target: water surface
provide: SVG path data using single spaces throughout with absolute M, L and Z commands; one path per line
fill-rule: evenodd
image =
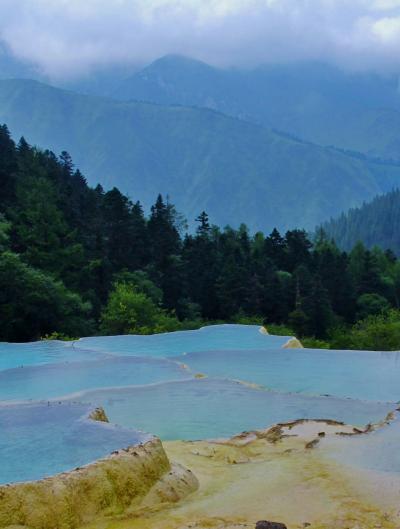
M 289 337 L 267 336 L 259 332 L 259 326 L 217 325 L 198 330 L 149 336 L 126 336 L 86 338 L 75 342 L 39 342 L 31 344 L 0 344 L 0 441 L 0 483 L 40 478 L 88 463 L 114 450 L 139 441 L 143 434 L 137 434 L 137 429 L 157 434 L 163 439 L 203 439 L 231 436 L 241 431 L 265 428 L 276 423 L 305 418 L 340 420 L 357 426 L 378 422 L 395 409 L 400 398 L 400 357 L 398 353 L 387 353 L 282 349 Z M 345 452 L 355 462 L 358 458 L 385 469 L 391 460 L 399 473 L 396 439 L 400 436 L 399 425 L 393 425 L 380 434 L 373 434 L 365 444 L 351 440 Z M 94 424 L 83 418 L 90 405 L 102 405 L 110 419 L 121 427 Z M 3 405 L 15 401 L 32 401 L 24 405 Z M 206 375 L 206 379 L 195 379 L 200 372 Z M 57 405 L 52 399 L 69 403 Z M 36 402 L 49 400 L 49 405 Z
M 40 341 L 38 342 L 17 344 L 0 342 L 0 370 L 36 365 L 43 365 L 49 363 L 67 363 L 91 358 L 95 359 L 101 356 L 94 351 L 86 350 L 83 348 L 76 348 L 72 342 L 50 341 Z
M 332 419 L 363 427 L 371 421 L 376 423 L 393 410 L 393 403 L 368 403 L 358 400 L 321 397 L 312 397 L 296 394 L 285 394 L 250 388 L 230 380 L 203 379 L 171 383 L 164 383 L 149 387 L 122 389 L 101 390 L 88 392 L 80 397 L 82 401 L 103 406 L 112 422 L 128 427 L 134 427 L 151 432 L 165 440 L 177 440 L 208 439 L 218 437 L 229 437 L 242 431 L 269 427 L 277 423 L 305 418 L 310 419 Z
M 91 408 L 82 404 L 45 404 L 0 406 L 0 484 L 24 481 L 36 480 L 84 465 L 108 455 L 115 450 L 147 441 L 151 437 L 146 434 L 121 428 L 117 426 L 87 419 L 87 415 Z
M 191 331 L 184 331 L 146 336 L 135 335 L 104 337 L 95 337 L 83 338 L 74 344 L 76 348 L 88 348 L 92 350 L 123 355 L 166 357 L 174 356 L 199 351 L 240 349 L 244 350 L 276 348 L 282 346 L 288 341 L 289 337 L 271 336 L 259 332 L 260 327 L 252 325 L 214 325 Z
M 124 357 L 104 358 L 99 360 L 94 358 L 90 361 L 78 361 L 65 364 L 60 363 L 26 367 L 0 371 L 0 401 L 13 400 L 48 400 L 62 397 L 66 395 L 78 393 L 85 390 L 99 388 L 151 384 L 162 381 L 190 378 L 190 373 L 176 362 L 160 359 L 132 357 Z
M 313 395 L 328 395 L 374 401 L 389 401 L 398 402 L 400 398 L 400 352 L 373 352 L 269 348 L 265 350 L 253 350 L 207 351 L 199 353 L 190 353 L 175 359 L 184 362 L 195 372 L 201 372 L 211 376 L 242 380 L 262 385 L 273 390 Z

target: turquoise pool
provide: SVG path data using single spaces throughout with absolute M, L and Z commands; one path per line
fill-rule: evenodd
M 400 399 L 400 353 L 325 351 L 281 348 L 289 338 L 263 335 L 257 326 L 219 325 L 198 330 L 151 336 L 126 336 L 85 338 L 74 342 L 41 342 L 30 344 L 0 344 L 0 483 L 39 478 L 89 462 L 115 449 L 143 439 L 137 430 L 147 431 L 166 439 L 200 439 L 230 436 L 241 431 L 267 427 L 275 423 L 304 418 L 335 419 L 359 426 L 379 421 L 396 408 Z M 81 419 L 87 408 L 102 405 L 111 421 L 119 426 L 100 426 Z M 34 459 L 29 473 L 22 470 L 29 458 Z M 384 441 L 388 452 L 394 449 L 394 443 Z M 19 461 L 15 456 L 17 450 L 27 456 Z M 62 412 L 55 414 L 59 401 Z M 400 460 L 394 469 L 400 472 Z
M 40 404 L 0 406 L 0 484 L 36 480 L 84 465 L 106 456 L 115 450 L 147 441 L 152 437 L 147 434 L 126 429 L 110 424 L 90 420 L 86 417 L 92 408 L 88 405 L 69 403 Z
M 97 337 L 84 338 L 74 343 L 74 349 L 78 350 L 81 348 L 99 352 L 111 353 L 119 355 L 124 355 L 164 357 L 169 357 L 193 352 L 217 350 L 228 351 L 235 349 L 245 350 L 279 348 L 287 342 L 290 337 L 268 336 L 261 333 L 258 326 L 234 325 L 216 325 L 202 328 L 198 330 L 177 332 L 147 336 L 129 335 L 131 336 Z
M 153 433 L 165 440 L 181 439 L 186 440 L 227 437 L 243 431 L 266 427 L 281 422 L 286 422 L 302 418 L 317 418 L 338 420 L 358 426 L 364 426 L 371 421 L 376 422 L 386 416 L 389 411 L 393 410 L 393 403 L 377 402 L 364 402 L 359 400 L 309 396 L 291 393 L 279 393 L 254 389 L 233 381 L 216 379 L 201 379 L 188 381 L 163 383 L 150 387 L 89 391 L 80 397 L 81 401 L 103 406 L 112 422 L 128 427 L 136 427 Z

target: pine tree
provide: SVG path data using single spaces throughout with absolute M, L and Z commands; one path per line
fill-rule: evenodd
M 327 289 L 323 286 L 322 281 L 318 275 L 313 278 L 313 285 L 310 293 L 305 298 L 302 305 L 302 308 L 307 319 L 307 334 L 310 336 L 314 336 L 317 338 L 326 338 L 328 329 L 333 325 L 334 318 Z
M 105 253 L 114 273 L 126 268 L 131 270 L 134 260 L 134 249 L 132 243 L 134 232 L 133 220 L 131 212 L 132 208 L 132 204 L 128 198 L 123 195 L 118 189 L 114 188 L 110 191 L 105 193 L 102 206 L 104 224 L 103 226 L 105 238 Z
M 209 233 L 210 233 L 211 229 L 209 222 L 209 218 L 206 212 L 204 211 L 195 219 L 199 224 L 196 231 L 198 235 L 205 237 L 208 237 Z
M 17 183 L 17 172 L 18 168 L 17 163 L 16 150 L 15 145 L 12 139 L 9 131 L 6 125 L 0 125 L 0 212 L 4 212 L 15 200 L 16 187 Z
M 286 241 L 280 234 L 278 230 L 275 228 L 265 240 L 265 254 L 268 259 L 272 260 L 277 269 L 283 269 L 285 265 L 285 255 L 287 248 Z

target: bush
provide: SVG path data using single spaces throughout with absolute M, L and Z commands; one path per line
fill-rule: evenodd
M 264 325 L 264 318 L 260 316 L 248 316 L 241 312 L 240 312 L 232 318 L 232 322 L 235 324 L 244 325 L 260 325 L 260 326 Z
M 289 314 L 289 318 L 288 320 L 290 327 L 294 329 L 295 335 L 301 338 L 307 335 L 307 331 L 309 326 L 310 321 L 308 317 L 302 309 L 298 308 Z
M 65 335 L 80 336 L 91 333 L 93 329 L 92 322 L 87 318 L 91 308 L 89 303 L 84 303 L 78 294 L 71 292 L 60 282 L 45 273 L 33 268 L 22 262 L 19 256 L 10 252 L 5 252 L 0 255 L 0 312 L 1 330 L 0 339 L 7 341 L 25 341 L 34 340 L 56 331 Z
M 101 321 L 101 333 L 108 335 L 131 334 L 147 334 L 169 332 L 181 329 L 181 324 L 176 317 L 166 312 L 156 305 L 152 299 L 142 292 L 138 292 L 132 284 L 124 282 L 116 282 L 110 294 L 107 305 L 102 314 Z
M 387 299 L 380 295 L 375 293 L 367 293 L 369 294 L 364 294 L 358 298 L 357 303 L 357 320 L 363 320 L 369 316 L 378 315 L 387 312 L 390 308 L 390 304 Z
M 50 334 L 46 334 L 45 336 L 40 339 L 43 341 L 75 341 L 79 339 L 80 338 L 76 338 L 65 335 L 65 334 L 54 331 L 54 332 Z
M 400 350 L 400 310 L 392 309 L 386 313 L 368 317 L 355 324 L 353 327 L 348 330 L 341 328 L 332 332 L 331 343 L 332 347 L 336 349 L 370 350 L 383 351 L 391 351 Z
M 301 340 L 302 344 L 305 348 L 316 349 L 330 349 L 331 347 L 330 343 L 324 340 L 317 339 L 312 337 L 308 337 L 310 338 L 304 338 Z
M 279 336 L 295 336 L 294 330 L 289 327 L 281 324 L 267 324 L 265 325 L 267 329 L 269 334 Z

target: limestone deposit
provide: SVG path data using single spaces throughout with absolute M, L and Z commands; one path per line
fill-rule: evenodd
M 299 339 L 292 337 L 294 338 L 290 338 L 282 347 L 282 348 L 287 349 L 299 349 L 303 348 L 303 346 Z
M 331 421 L 298 421 L 288 424 L 281 424 L 263 431 L 247 432 L 228 440 L 164 443 L 169 458 L 192 470 L 199 480 L 199 490 L 177 503 L 162 510 L 148 510 L 139 515 L 93 524 L 84 529 L 254 529 L 258 521 L 269 520 L 286 525 L 287 529 L 397 529 L 400 525 L 398 510 L 400 483 L 395 483 L 390 491 L 385 489 L 381 481 L 339 464 L 322 455 L 317 442 L 313 450 L 305 448 L 315 440 L 335 437 L 339 434 L 355 435 L 355 428 Z
M 108 457 L 86 466 L 49 478 L 33 482 L 9 485 L 0 487 L 0 527 L 16 527 L 34 529 L 74 529 L 103 517 L 129 515 L 138 512 L 148 511 L 160 505 L 178 501 L 197 488 L 198 482 L 192 472 L 179 465 L 171 465 L 160 441 L 155 438 L 146 443 L 115 452 Z

